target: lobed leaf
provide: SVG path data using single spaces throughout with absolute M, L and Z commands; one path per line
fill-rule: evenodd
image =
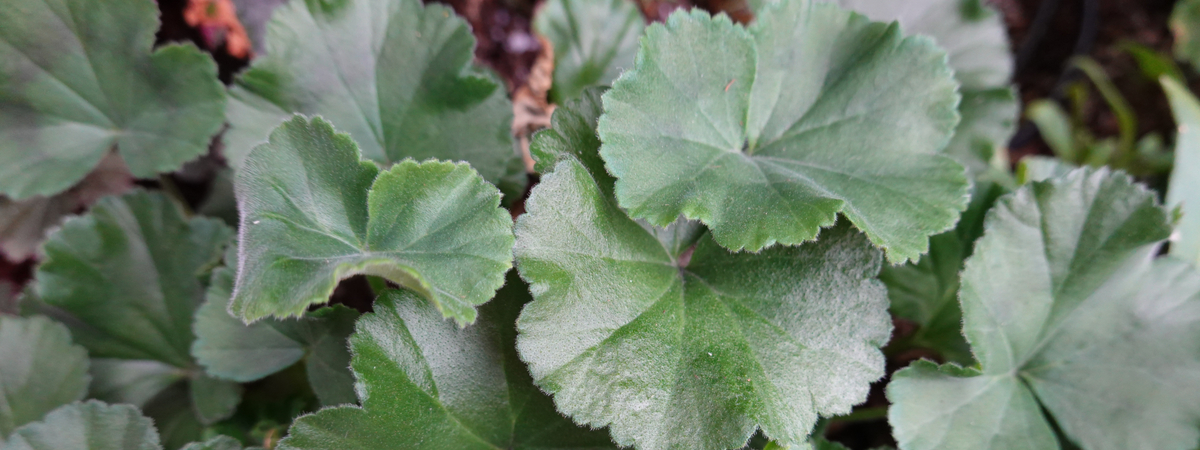
M 296 420 L 288 435 L 278 446 L 279 450 L 306 449 L 511 449 L 515 450 L 586 449 L 614 449 L 604 432 L 577 428 L 555 411 L 550 399 L 535 388 L 515 351 L 513 322 L 528 298 L 527 286 L 514 276 L 493 301 L 481 307 L 478 323 L 462 329 L 443 319 L 436 309 L 409 291 L 388 290 L 375 302 L 375 312 L 362 316 L 351 339 L 352 363 L 362 407 L 346 406 L 327 408 Z
M 1200 264 L 1200 136 L 1200 102 L 1186 87 L 1170 77 L 1162 77 L 1161 82 L 1171 104 L 1178 130 L 1174 152 L 1175 156 L 1174 167 L 1170 178 L 1166 201 L 1170 208 L 1180 208 L 1182 216 L 1177 227 L 1179 238 L 1171 243 L 1170 253 L 1194 265 Z
M 156 3 L 149 0 L 12 0 L 0 12 L 0 108 L 0 193 L 19 199 L 61 192 L 85 177 L 115 147 L 135 177 L 148 178 L 179 168 L 183 163 L 207 152 L 211 137 L 223 127 L 226 98 L 213 59 L 193 46 L 168 45 L 152 52 L 158 22 Z
M 543 5 L 534 18 L 533 29 L 552 43 L 554 54 L 554 74 L 552 87 L 549 93 L 549 102 L 560 104 L 577 97 L 589 86 L 608 85 L 625 69 L 632 67 L 638 46 L 638 40 L 645 27 L 645 21 L 635 3 L 627 0 L 549 0 Z
M 535 301 L 525 307 L 518 322 L 518 349 L 539 387 L 552 394 L 559 410 L 590 426 L 608 426 L 618 444 L 645 449 L 720 449 L 741 447 L 757 428 L 786 445 L 805 443 L 818 415 L 843 414 L 866 397 L 869 384 L 883 375 L 884 360 L 877 348 L 887 341 L 890 329 L 885 288 L 875 279 L 883 259 L 863 236 L 842 225 L 826 231 L 820 240 L 797 247 L 777 247 L 758 253 L 730 253 L 686 222 L 675 223 L 673 229 L 656 231 L 626 216 L 593 173 L 598 142 L 587 137 L 597 118 L 594 94 L 556 110 L 556 129 L 539 132 L 532 147 L 547 150 L 565 144 L 571 151 L 534 153 L 538 158 L 555 157 L 558 166 L 543 177 L 526 204 L 528 213 L 518 218 L 516 255 L 521 276 L 530 282 Z
M 431 158 L 468 162 L 488 181 L 496 184 L 511 197 L 519 196 L 525 183 L 520 156 L 511 138 L 512 106 L 501 83 L 495 77 L 471 67 L 475 40 L 467 24 L 444 5 L 424 5 L 418 0 L 366 0 L 330 2 L 294 1 L 275 9 L 267 34 L 267 55 L 258 59 L 232 85 L 228 118 L 231 128 L 225 135 L 226 153 L 233 167 L 240 168 L 250 151 L 293 114 L 320 115 L 354 137 L 366 158 L 387 165 L 411 158 L 420 160 Z
M 192 346 L 192 354 L 209 375 L 240 382 L 256 381 L 280 371 L 303 359 L 310 385 L 322 404 L 331 405 L 357 402 L 353 388 L 354 381 L 349 370 L 350 355 L 345 342 L 352 332 L 358 312 L 339 305 L 310 312 L 304 318 L 285 320 L 266 319 L 247 326 L 227 312 L 233 288 L 237 248 L 232 245 L 227 249 L 223 267 L 214 270 L 205 303 L 197 311 L 194 329 L 197 339 Z
M 81 347 L 73 344 L 68 330 L 63 326 L 44 317 L 20 318 L 0 315 L 0 376 L 0 442 L 17 428 L 27 423 L 39 420 L 49 412 L 60 406 L 83 399 L 89 382 L 87 352 Z
M 1159 245 L 1170 233 L 1166 212 L 1157 202 L 1153 193 L 1108 170 L 1079 169 L 1061 178 L 1027 184 L 1014 194 L 1002 198 L 987 220 L 986 229 L 964 271 L 961 299 L 964 316 L 964 331 L 982 368 L 976 371 L 923 363 L 896 373 L 887 393 L 895 405 L 888 415 L 901 448 L 908 449 L 1055 449 L 1060 447 L 1042 410 L 1051 414 L 1062 432 L 1085 449 L 1191 448 L 1200 437 L 1194 421 L 1198 403 L 1192 387 L 1200 383 L 1200 326 L 1200 276 L 1192 266 L 1170 259 L 1153 259 Z
M 28 424 L 18 429 L 1 448 L 5 450 L 162 450 L 153 421 L 141 415 L 137 408 L 127 405 L 110 405 L 93 400 L 65 405 L 51 412 L 41 421 Z
M 382 172 L 374 162 L 361 160 L 356 144 L 346 134 L 336 134 L 330 122 L 298 116 L 275 129 L 269 142 L 253 150 L 237 175 L 235 190 L 241 212 L 238 267 L 230 311 L 248 323 L 269 316 L 283 318 L 303 315 L 311 304 L 325 303 L 339 280 L 357 274 L 381 276 L 427 297 L 444 315 L 464 324 L 475 321 L 475 306 L 486 302 L 503 283 L 503 275 L 511 266 L 512 231 L 510 214 L 499 207 L 500 193 L 465 163 L 403 161 Z
M 616 199 L 633 216 L 663 227 L 682 215 L 708 224 L 716 241 L 728 249 L 758 251 L 775 243 L 794 245 L 813 239 L 821 227 L 832 225 L 840 211 L 896 263 L 916 258 L 928 248 L 928 236 L 951 228 L 966 205 L 968 182 L 962 166 L 937 152 L 945 145 L 958 122 L 956 85 L 944 53 L 925 38 L 904 38 L 896 26 L 870 22 L 862 16 L 808 0 L 787 0 L 768 6 L 749 30 L 733 24 L 727 16 L 712 17 L 700 11 L 674 13 L 664 25 L 652 25 L 646 32 L 635 68 L 625 73 L 604 96 L 604 114 L 597 129 L 604 144 L 600 152 L 616 181 Z

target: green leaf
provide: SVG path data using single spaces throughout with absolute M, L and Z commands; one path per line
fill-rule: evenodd
M 127 360 L 103 358 L 97 358 L 91 360 L 91 371 L 92 381 L 89 387 L 89 397 L 113 404 L 130 404 L 143 409 L 157 396 L 176 384 L 186 380 L 186 373 L 180 369 L 157 361 L 141 360 Z
M 1014 63 L 1003 17 L 980 0 L 835 0 L 840 6 L 860 13 L 875 21 L 886 22 L 897 21 L 906 34 L 928 36 L 947 52 L 949 65 L 955 72 L 955 78 L 961 85 L 962 101 L 958 107 L 962 119 L 944 153 L 954 156 L 977 176 L 987 173 L 1007 172 L 1008 161 L 1003 152 L 1015 131 L 1019 107 L 1011 82 Z
M 183 450 L 243 450 L 242 443 L 228 436 L 219 435 L 204 442 L 191 443 L 181 449 Z M 245 450 L 253 450 L 257 449 L 262 450 L 257 447 L 253 447 Z
M 625 73 L 604 96 L 604 113 L 598 128 L 607 169 L 617 178 L 616 197 L 631 216 L 661 227 L 673 223 L 681 214 L 709 225 L 717 242 L 728 249 L 757 251 L 776 243 L 795 245 L 815 238 L 820 228 L 832 225 L 841 211 L 896 263 L 916 258 L 928 248 L 928 236 L 951 228 L 967 204 L 968 182 L 962 165 L 937 153 L 947 142 L 959 116 L 955 111 L 959 98 L 945 54 L 925 38 L 904 38 L 897 27 L 872 22 L 830 4 L 812 4 L 810 0 L 789 0 L 767 7 L 750 31 L 732 23 L 727 16 L 712 17 L 701 11 L 673 13 L 666 24 L 649 26 L 634 69 Z
M 1192 63 L 1193 69 L 1200 69 L 1200 0 L 1181 0 L 1176 3 L 1168 23 L 1174 36 L 1174 54 L 1176 58 Z
M 1021 159 L 1017 175 L 1017 181 L 1022 184 L 1038 181 L 1043 181 L 1064 176 L 1079 167 L 1056 158 L 1033 155 Z
M 500 193 L 465 163 L 403 161 L 382 172 L 374 162 L 360 160 L 358 148 L 348 135 L 335 133 L 330 122 L 298 116 L 275 129 L 269 142 L 250 153 L 234 184 L 241 214 L 238 269 L 230 311 L 248 323 L 267 316 L 285 317 L 303 315 L 311 304 L 325 303 L 339 280 L 357 274 L 378 275 L 422 294 L 444 314 L 464 325 L 475 321 L 475 306 L 486 302 L 503 283 L 504 272 L 511 268 L 512 224 L 509 213 L 499 207 Z
M 1007 191 L 996 183 L 981 183 L 976 185 L 972 201 L 955 230 L 934 236 L 931 240 L 930 252 L 918 262 L 897 266 L 885 266 L 878 277 L 887 285 L 893 315 L 913 322 L 917 327 L 913 334 L 890 343 L 889 349 L 925 348 L 938 351 L 946 360 L 968 365 L 975 362 L 962 332 L 962 313 L 958 301 L 961 272 L 965 261 L 970 255 L 976 240 L 982 235 L 985 215 L 997 199 Z
M 16 428 L 27 423 L 39 420 L 50 411 L 60 406 L 82 399 L 89 383 L 87 354 L 83 348 L 72 344 L 69 332 L 65 327 L 44 317 L 20 318 L 0 315 L 0 366 L 0 442 Z
M 0 193 L 19 198 L 57 193 L 80 181 L 115 147 L 136 177 L 149 178 L 178 168 L 185 162 L 207 152 L 211 137 L 224 125 L 225 92 L 217 77 L 217 67 L 209 56 L 192 46 L 169 45 L 152 52 L 158 21 L 156 3 L 148 0 L 12 0 L 0 13 L 0 99 L 0 173 Z
M 330 407 L 297 419 L 278 449 L 485 449 L 596 449 L 615 448 L 603 432 L 578 428 L 556 412 L 550 399 L 533 385 L 514 348 L 516 316 L 529 297 L 527 286 L 514 276 L 494 300 L 480 308 L 480 319 L 475 325 L 462 329 L 443 319 L 436 309 L 409 291 L 386 290 L 375 304 L 375 312 L 362 316 L 351 339 L 352 361 L 363 406 Z
M 1027 118 L 1035 124 L 1043 139 L 1058 158 L 1065 160 L 1072 161 L 1078 158 L 1079 149 L 1077 149 L 1071 121 L 1066 111 L 1056 102 L 1052 100 L 1037 100 L 1029 104 L 1026 113 Z
M 798 247 L 775 247 L 759 253 L 730 253 L 705 234 L 691 252 L 676 251 L 695 239 L 660 239 L 689 233 L 654 233 L 628 217 L 579 161 L 594 158 L 596 141 L 562 141 L 563 137 L 587 136 L 588 101 L 557 109 L 556 128 L 534 138 L 573 146 L 580 159 L 563 153 L 554 171 L 544 176 L 527 203 L 528 212 L 518 220 L 516 253 L 522 277 L 529 281 L 536 300 L 525 307 L 518 323 L 518 348 L 540 388 L 555 395 L 556 406 L 582 424 L 610 427 L 616 442 L 644 449 L 679 448 L 700 449 L 741 447 L 758 426 L 772 438 L 788 444 L 804 443 L 818 416 L 841 414 L 866 398 L 869 383 L 884 375 L 884 360 L 877 348 L 886 342 L 891 328 L 884 287 L 876 279 L 883 257 L 861 236 L 844 225 L 826 230 L 819 241 Z
M 554 51 L 554 78 L 549 100 L 558 105 L 577 97 L 589 86 L 607 85 L 617 78 L 621 71 L 632 67 L 638 46 L 638 40 L 645 27 L 645 22 L 635 2 L 627 0 L 549 0 L 541 8 L 534 19 L 533 29 L 552 43 Z
M 989 215 L 984 233 L 964 271 L 961 299 L 964 316 L 964 331 L 979 362 L 980 370 L 920 363 L 895 374 L 887 392 L 894 405 L 888 416 L 902 449 L 1059 449 L 1044 411 L 1049 412 L 1065 435 L 1085 449 L 1192 448 L 1200 437 L 1194 418 L 1200 413 L 1200 394 L 1194 388 L 1200 381 L 1200 274 L 1191 266 L 1171 258 L 1153 259 L 1161 243 L 1170 233 L 1166 210 L 1156 203 L 1155 193 L 1133 184 L 1130 177 L 1105 170 L 1079 169 L 1064 177 L 1029 184 L 1001 199 Z
M 194 328 L 197 338 L 192 347 L 192 354 L 210 375 L 241 382 L 255 381 L 280 371 L 303 359 L 312 389 L 324 405 L 331 405 L 357 402 L 353 387 L 354 381 L 349 370 L 350 355 L 345 342 L 352 332 L 358 313 L 340 305 L 311 312 L 301 319 L 283 320 L 267 319 L 247 326 L 227 312 L 233 286 L 237 248 L 232 246 L 226 251 L 225 266 L 215 270 L 207 294 L 207 301 L 197 312 Z
M 1178 239 L 1171 242 L 1170 254 L 1196 265 L 1200 265 L 1200 102 L 1185 86 L 1170 78 L 1164 76 L 1161 81 L 1169 99 L 1177 125 L 1177 134 L 1174 152 L 1175 158 L 1174 168 L 1171 177 L 1166 202 L 1170 208 L 1180 208 L 1183 214 L 1177 228 L 1179 235 Z
M 127 405 L 109 405 L 95 400 L 86 402 L 78 402 L 63 406 L 51 412 L 41 421 L 28 424 L 18 429 L 3 446 L 3 450 L 161 450 L 159 435 L 155 430 L 153 421 L 141 415 L 137 408 Z
M 197 417 L 201 423 L 208 424 L 214 423 L 232 416 L 241 400 L 243 389 L 240 384 L 214 378 L 200 374 L 193 377 L 189 385 L 190 398 Z
M 156 360 L 184 369 L 191 364 L 189 349 L 193 338 L 191 330 L 192 315 L 203 297 L 202 273 L 220 257 L 222 248 L 230 240 L 231 230 L 219 221 L 203 218 L 186 219 L 169 198 L 157 193 L 139 191 L 120 197 L 110 197 L 100 200 L 87 215 L 70 219 L 49 237 L 44 247 L 46 258 L 36 271 L 36 291 L 43 302 L 70 315 L 66 321 L 76 341 L 87 348 L 91 357 Z
M 227 118 L 232 128 L 225 134 L 226 154 L 234 168 L 240 168 L 251 149 L 266 140 L 270 131 L 295 113 L 322 116 L 350 134 L 360 144 L 364 157 L 386 165 L 410 158 L 419 159 L 467 160 L 488 181 L 498 184 L 509 197 L 519 197 L 525 181 L 519 154 L 511 138 L 512 106 L 501 83 L 493 76 L 471 68 L 475 40 L 468 25 L 444 5 L 425 5 L 415 0 L 326 1 L 293 1 L 276 9 L 267 36 L 268 55 L 256 60 L 250 69 L 235 79 Z

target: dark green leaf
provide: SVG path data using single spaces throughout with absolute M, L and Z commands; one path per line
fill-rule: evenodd
M 967 204 L 968 182 L 962 165 L 940 154 L 958 121 L 956 85 L 944 53 L 925 38 L 904 38 L 896 26 L 872 22 L 830 4 L 814 4 L 809 0 L 786 0 L 766 7 L 750 31 L 732 23 L 727 16 L 711 17 L 702 11 L 675 12 L 666 23 L 649 26 L 634 69 L 625 73 L 604 96 L 604 113 L 598 128 L 607 169 L 617 178 L 616 197 L 632 216 L 663 227 L 682 215 L 708 224 L 716 241 L 726 248 L 757 251 L 777 242 L 792 246 L 815 238 L 820 228 L 832 225 L 840 211 L 896 263 L 918 258 L 928 247 L 928 236 L 951 228 Z
M 59 193 L 85 177 L 115 147 L 136 177 L 147 178 L 179 168 L 183 163 L 207 152 L 211 138 L 224 123 L 225 95 L 211 57 L 191 46 L 168 45 L 152 52 L 158 21 L 156 3 L 148 0 L 12 0 L 0 9 L 0 102 L 0 192 L 18 198 Z
M 541 8 L 534 19 L 533 28 L 553 44 L 554 54 L 554 70 L 553 85 L 548 97 L 551 102 L 558 104 L 577 97 L 589 86 L 607 85 L 617 78 L 621 71 L 632 67 L 645 22 L 634 1 L 626 0 L 548 0 Z
M 0 315 L 0 442 L 17 427 L 40 419 L 53 409 L 83 398 L 89 382 L 87 353 L 83 348 L 72 344 L 70 334 L 65 327 L 44 317 L 20 318 Z
M 545 175 L 527 203 L 528 213 L 518 220 L 516 252 L 522 276 L 531 283 L 536 300 L 524 309 L 519 322 L 518 348 L 541 388 L 555 395 L 556 406 L 582 424 L 609 426 L 617 443 L 645 449 L 677 448 L 710 449 L 740 447 L 759 426 L 772 438 L 788 444 L 803 444 L 819 415 L 842 414 L 865 398 L 870 383 L 883 375 L 883 358 L 877 348 L 885 343 L 890 331 L 885 288 L 875 279 L 883 258 L 863 236 L 844 226 L 827 229 L 819 241 L 798 247 L 777 247 L 758 253 L 730 253 L 707 236 L 701 237 L 686 265 L 681 262 L 693 238 L 676 239 L 693 233 L 653 233 L 625 215 L 579 160 L 594 158 L 597 143 L 583 138 L 590 127 L 587 101 L 558 108 L 556 128 L 534 138 L 573 147 L 572 153 L 542 153 L 560 159 L 553 172 Z
M 465 163 L 403 161 L 382 172 L 374 162 L 360 160 L 358 148 L 348 135 L 335 133 L 330 123 L 318 118 L 311 121 L 299 116 L 275 129 L 268 144 L 257 147 L 248 157 L 235 183 L 241 217 L 238 271 L 230 310 L 247 322 L 270 316 L 283 318 L 305 314 L 310 304 L 325 303 L 339 280 L 357 274 L 381 276 L 417 292 L 431 301 L 444 315 L 464 324 L 474 322 L 475 306 L 489 300 L 503 282 L 504 272 L 511 267 L 512 223 L 508 212 L 499 207 L 500 193 Z
M 1042 410 L 1051 414 L 1061 431 L 1086 450 L 1192 448 L 1200 437 L 1194 418 L 1200 411 L 1200 359 L 1200 272 L 1172 258 L 1153 259 L 1162 241 L 1171 233 L 1166 212 L 1156 201 L 1154 193 L 1133 184 L 1129 177 L 1104 170 L 1078 169 L 1064 177 L 1028 184 L 997 202 L 964 272 L 961 298 L 966 335 L 982 368 L 978 370 L 923 363 L 896 373 L 887 391 L 894 405 L 889 416 L 902 449 L 1055 449 L 1059 447 Z
M 362 316 L 350 341 L 354 355 L 352 366 L 356 375 L 363 406 L 332 407 L 296 420 L 287 438 L 280 442 L 279 449 L 318 449 L 341 450 L 364 449 L 511 449 L 515 450 L 552 449 L 614 449 L 605 433 L 578 428 L 555 411 L 550 399 L 532 384 L 527 371 L 515 354 L 513 325 L 522 306 L 529 298 L 526 285 L 513 276 L 495 300 L 480 308 L 480 321 L 464 330 L 443 319 L 436 309 L 409 291 L 386 291 L 375 304 L 375 313 Z
M 41 421 L 28 424 L 18 429 L 3 446 L 3 450 L 163 450 L 152 420 L 141 415 L 137 408 L 127 405 L 109 405 L 96 401 L 71 403 L 54 410 Z
M 254 62 L 251 69 L 239 76 L 232 87 L 228 118 L 232 128 L 225 134 L 226 152 L 233 166 L 239 168 L 252 148 L 266 140 L 271 130 L 295 113 L 320 115 L 348 133 L 361 145 L 363 157 L 388 165 L 408 158 L 419 159 L 467 160 L 486 180 L 500 185 L 508 196 L 519 196 L 525 182 L 519 156 L 511 138 L 512 106 L 502 85 L 494 77 L 470 68 L 475 41 L 468 25 L 445 6 L 410 0 L 370 0 L 366 1 L 293 1 L 276 9 L 266 37 L 270 53 Z
M 255 381 L 280 371 L 303 359 L 312 388 L 323 404 L 331 405 L 357 402 L 353 387 L 354 381 L 349 370 L 350 356 L 346 340 L 352 332 L 358 313 L 341 305 L 308 313 L 304 318 L 285 320 L 267 319 L 247 326 L 227 312 L 233 285 L 233 276 L 236 269 L 236 246 L 230 246 L 225 257 L 225 266 L 215 270 L 207 294 L 207 302 L 197 310 L 195 328 L 197 338 L 192 347 L 192 354 L 210 375 L 241 382 Z

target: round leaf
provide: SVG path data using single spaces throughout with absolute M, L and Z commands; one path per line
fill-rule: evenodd
M 387 165 L 408 158 L 420 159 L 467 160 L 486 179 L 501 186 L 506 193 L 515 198 L 523 189 L 524 173 L 511 136 L 512 106 L 503 87 L 495 78 L 470 68 L 475 41 L 468 25 L 444 5 L 423 6 L 419 0 L 366 0 L 329 2 L 294 1 L 275 9 L 267 34 L 268 55 L 256 60 L 250 69 L 237 78 L 230 91 L 229 130 L 225 135 L 226 153 L 234 167 L 240 167 L 251 149 L 266 140 L 270 131 L 293 114 L 320 115 L 348 133 L 361 145 L 363 156 Z
M 141 415 L 137 408 L 127 405 L 109 405 L 94 400 L 82 403 L 78 402 L 63 406 L 49 413 L 44 420 L 26 425 L 18 429 L 3 446 L 4 450 L 163 450 L 152 420 Z
M 757 251 L 776 243 L 794 245 L 815 238 L 820 228 L 832 225 L 841 211 L 896 263 L 916 258 L 928 248 L 928 236 L 952 227 L 966 206 L 968 182 L 962 165 L 940 154 L 958 121 L 956 84 L 942 52 L 926 38 L 904 38 L 897 27 L 873 22 L 829 4 L 814 4 L 809 0 L 787 0 L 766 8 L 750 31 L 732 23 L 727 16 L 711 17 L 700 11 L 674 13 L 666 24 L 649 27 L 633 71 L 626 72 L 605 95 L 599 133 L 604 143 L 601 154 L 616 179 L 616 197 L 632 216 L 663 227 L 682 215 L 708 224 L 717 242 L 728 249 Z
M 87 353 L 82 347 L 73 344 L 67 328 L 44 317 L 19 318 L 0 315 L 0 366 L 0 442 L 18 426 L 39 420 L 54 408 L 82 399 L 86 393 L 89 381 Z
M 952 367 L 924 364 L 898 372 L 887 391 L 895 406 L 888 415 L 902 449 L 1004 448 L 1058 449 L 1042 410 L 1049 412 L 1065 435 L 1087 450 L 1143 448 L 1191 448 L 1200 437 L 1194 418 L 1200 413 L 1200 394 L 1194 389 L 1200 382 L 1200 274 L 1192 267 L 1171 258 L 1153 259 L 1161 242 L 1171 233 L 1166 212 L 1156 201 L 1155 194 L 1108 170 L 1079 169 L 1059 178 L 1028 184 L 1012 195 L 1002 198 L 986 220 L 985 231 L 963 273 L 962 303 L 965 333 L 982 370 L 967 372 Z
M 238 271 L 230 311 L 248 323 L 270 315 L 281 318 L 303 315 L 311 304 L 325 303 L 339 280 L 357 274 L 379 275 L 426 296 L 444 315 L 464 324 L 475 321 L 475 306 L 486 302 L 503 283 L 504 272 L 511 268 L 512 224 L 509 214 L 499 207 L 500 193 L 465 163 L 402 161 L 383 173 L 373 162 L 360 160 L 358 148 L 348 135 L 335 133 L 329 121 L 297 117 L 276 128 L 268 142 L 250 153 L 234 184 L 240 212 Z
M 870 383 L 884 374 L 884 360 L 877 348 L 886 342 L 891 329 L 885 288 L 875 279 L 883 259 L 864 237 L 843 225 L 826 230 L 819 241 L 796 247 L 777 247 L 758 253 L 730 253 L 705 234 L 691 252 L 686 251 L 697 238 L 692 227 L 678 222 L 671 230 L 655 230 L 628 218 L 581 161 L 568 153 L 557 153 L 558 166 L 541 180 L 527 203 L 528 212 L 518 220 L 516 254 L 522 277 L 529 281 L 536 300 L 524 309 L 518 323 L 518 348 L 539 386 L 553 395 L 559 410 L 590 426 L 609 426 L 616 442 L 644 449 L 720 449 L 741 447 L 757 427 L 782 444 L 803 444 L 819 415 L 843 414 L 866 397 Z M 572 136 L 587 136 L 589 108 L 586 100 L 556 110 L 556 125 L 576 125 L 542 132 L 535 139 L 535 146 L 568 141 L 578 155 L 596 154 L 586 140 L 570 141 Z
M 225 93 L 212 58 L 192 46 L 169 45 L 152 52 L 158 21 L 156 3 L 149 0 L 12 0 L 0 12 L 0 113 L 0 193 L 18 198 L 59 193 L 82 179 L 115 147 L 136 177 L 147 178 L 179 168 L 183 163 L 207 152 L 211 138 L 224 124 Z

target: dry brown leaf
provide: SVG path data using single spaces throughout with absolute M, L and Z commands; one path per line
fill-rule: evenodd
M 513 123 L 513 133 L 520 144 L 527 172 L 534 173 L 534 162 L 529 151 L 530 138 L 534 132 L 550 126 L 550 119 L 555 107 L 548 103 L 547 96 L 553 81 L 554 59 L 553 46 L 548 40 L 539 35 L 535 35 L 541 45 L 541 50 L 531 69 L 530 75 L 526 84 L 517 88 L 513 95 L 514 118 Z

